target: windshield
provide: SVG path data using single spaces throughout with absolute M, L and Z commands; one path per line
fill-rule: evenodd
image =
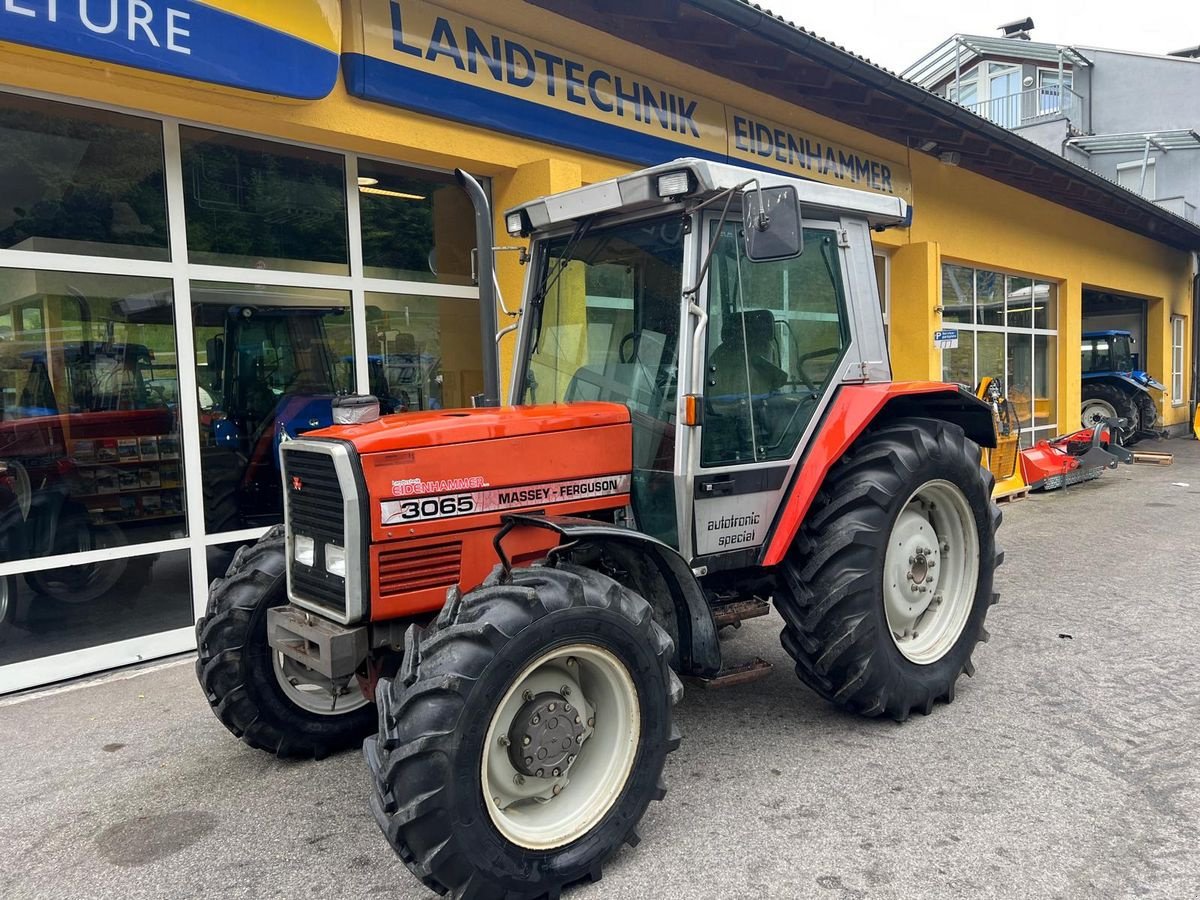
M 600 400 L 622 403 L 635 412 L 668 422 L 674 414 L 682 281 L 683 231 L 679 219 L 623 224 L 550 240 L 543 263 L 541 291 L 535 292 L 530 353 L 522 400 L 529 403 Z M 536 301 L 543 294 L 539 311 Z

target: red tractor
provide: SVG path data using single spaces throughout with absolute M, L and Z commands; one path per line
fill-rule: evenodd
M 628 842 L 649 803 L 664 797 L 663 761 L 681 739 L 671 720 L 683 677 L 726 679 L 717 627 L 770 600 L 783 618 L 782 642 L 802 683 L 842 709 L 900 720 L 953 699 L 993 604 L 999 516 L 979 447 L 995 445 L 990 407 L 954 385 L 892 382 L 872 260 L 871 230 L 904 224 L 910 214 L 903 200 L 688 158 L 528 203 L 505 216 L 509 232 L 532 239 L 509 406 L 384 416 L 358 397 L 338 406 L 335 425 L 282 444 L 286 522 L 238 554 L 198 627 L 200 680 L 217 717 L 247 744 L 281 755 L 319 756 L 364 742 L 377 821 L 395 852 L 428 887 L 458 897 L 555 897 L 565 884 L 599 876 L 604 859 Z

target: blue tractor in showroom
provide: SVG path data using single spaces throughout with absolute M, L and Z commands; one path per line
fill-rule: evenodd
M 1164 393 L 1165 386 L 1140 368 L 1138 355 L 1132 351 L 1134 340 L 1129 331 L 1110 330 L 1084 333 L 1082 337 L 1082 405 L 1081 416 L 1083 429 L 1102 426 L 1110 419 L 1122 419 L 1120 442 L 1127 446 L 1145 437 L 1160 437 L 1162 432 L 1155 428 L 1159 421 L 1158 408 L 1154 392 Z

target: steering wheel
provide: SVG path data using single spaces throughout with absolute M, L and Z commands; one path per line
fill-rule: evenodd
M 632 363 L 636 359 L 641 336 L 640 332 L 630 332 L 623 337 L 619 343 L 618 352 L 619 361 L 624 364 Z M 627 344 L 631 344 L 628 354 L 626 348 Z
M 820 390 L 819 385 L 813 382 L 806 371 L 805 364 L 810 360 L 839 354 L 842 349 L 839 345 L 810 352 L 797 357 L 797 365 L 799 377 L 806 387 L 815 394 L 819 394 Z

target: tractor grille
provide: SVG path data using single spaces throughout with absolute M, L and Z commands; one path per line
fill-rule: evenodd
M 418 547 L 389 549 L 381 552 L 378 559 L 380 592 L 382 597 L 435 588 L 446 588 L 458 583 L 460 577 L 462 546 L 460 540 Z
M 299 450 L 290 450 L 282 454 L 284 485 L 287 496 L 288 533 L 294 538 L 298 535 L 313 538 L 315 545 L 313 565 L 309 566 L 296 562 L 289 547 L 289 571 L 292 593 L 298 597 L 339 612 L 345 613 L 347 592 L 344 579 L 328 573 L 325 566 L 325 548 L 327 544 L 345 547 L 345 512 L 343 498 L 333 458 L 325 454 Z

